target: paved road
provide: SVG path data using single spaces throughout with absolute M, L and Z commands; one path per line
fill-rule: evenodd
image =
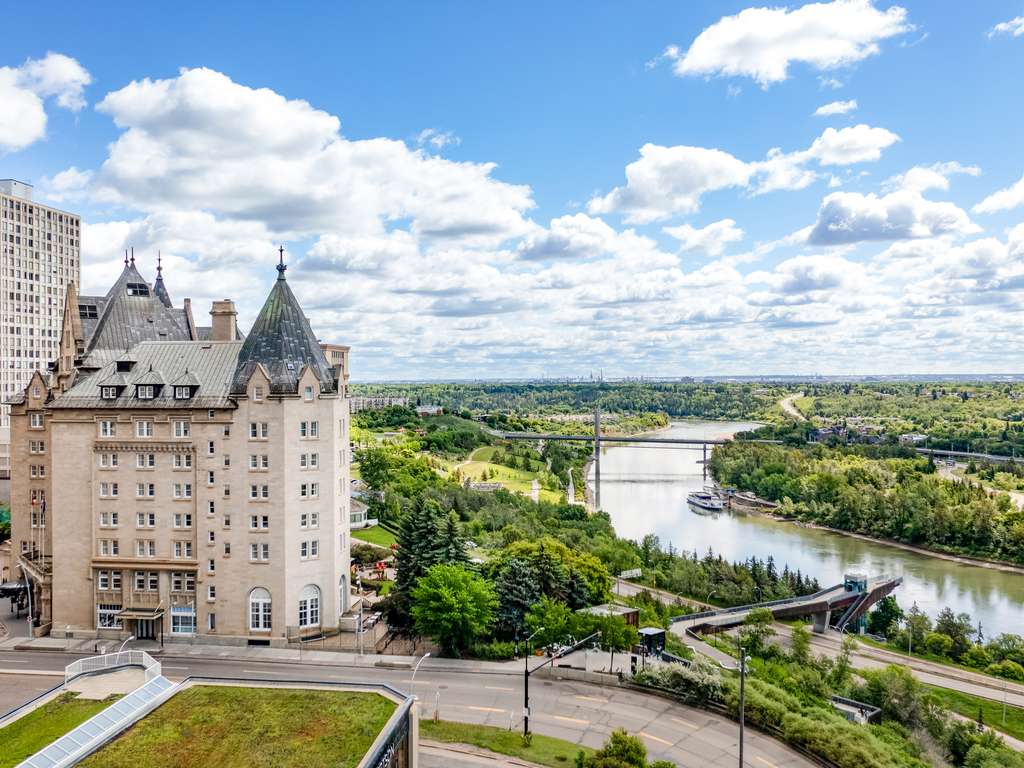
M 668 759 L 685 768 L 729 767 L 736 765 L 738 732 L 736 724 L 722 717 L 634 691 L 575 682 L 539 679 L 531 679 L 531 728 L 536 732 L 595 747 L 600 746 L 611 731 L 620 726 L 640 736 L 648 747 L 651 759 Z M 388 682 L 421 698 L 423 718 L 433 717 L 436 709 L 440 718 L 507 728 L 520 726 L 523 700 L 521 675 L 513 673 L 459 672 L 432 670 L 425 664 L 420 670 L 413 686 L 408 669 L 361 668 L 289 662 L 241 661 L 166 656 L 161 659 L 165 676 L 176 680 L 196 673 L 246 678 Z M 32 682 L 47 671 L 55 683 L 65 664 L 78 657 L 54 652 L 9 651 L 0 653 L 0 691 L 11 691 L 10 677 Z M 753 768 L 809 768 L 813 764 L 773 739 L 748 730 L 744 762 Z M 28 691 L 17 700 L 0 701 L 0 710 L 11 708 L 30 696 Z
M 798 393 L 788 396 L 781 400 L 779 404 L 782 410 L 788 415 L 800 422 L 805 422 L 807 419 L 796 407 L 794 403 L 795 399 L 802 397 L 804 393 Z

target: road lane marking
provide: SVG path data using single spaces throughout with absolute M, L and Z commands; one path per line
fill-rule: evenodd
M 778 768 L 775 764 L 760 756 L 761 755 L 756 755 L 754 758 L 763 763 L 771 768 Z
M 503 713 L 508 710 L 498 708 L 477 706 L 467 705 L 467 709 L 478 711 L 486 712 L 499 713 Z
M 36 676 L 48 676 L 65 677 L 64 671 L 28 669 L 0 669 L 0 674 Z
M 507 692 L 513 692 L 514 690 L 513 688 L 487 685 L 488 686 L 483 686 L 487 689 Z
M 576 695 L 575 698 L 581 700 L 594 702 L 602 704 L 607 704 L 609 700 L 605 698 L 596 697 L 581 695 Z
M 243 669 L 241 672 L 258 675 L 270 675 L 287 676 L 296 674 L 296 671 L 284 671 L 262 670 Z
M 28 663 L 28 660 L 24 659 L 6 659 L 5 658 L 4 663 Z
M 675 722 L 690 728 L 693 729 L 698 729 L 701 727 L 682 719 L 674 716 L 670 718 Z
M 669 741 L 653 735 L 648 733 L 644 731 L 640 731 L 639 735 L 668 746 L 673 746 L 673 743 Z
M 589 720 L 581 719 L 558 715 L 553 715 L 554 719 L 581 724 L 587 725 L 591 724 Z
M 186 666 L 161 665 L 163 669 L 184 670 L 188 670 L 190 667 Z

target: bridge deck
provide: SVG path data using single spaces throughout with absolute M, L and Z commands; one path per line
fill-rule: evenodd
M 690 631 L 696 632 L 707 629 L 725 629 L 743 624 L 749 614 L 755 609 L 768 608 L 775 618 L 792 617 L 847 607 L 864 594 L 871 595 L 873 602 L 885 595 L 902 582 L 901 578 L 876 577 L 869 581 L 866 592 L 848 592 L 842 583 L 811 595 L 713 611 L 707 611 L 680 617 L 672 623 L 671 631 L 683 637 Z

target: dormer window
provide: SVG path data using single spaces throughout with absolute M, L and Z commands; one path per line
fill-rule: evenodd
M 96 304 L 79 304 L 79 309 L 80 319 L 98 319 L 98 309 Z
M 121 359 L 116 361 L 116 372 L 121 373 L 130 372 L 135 362 L 134 360 L 125 359 Z
M 190 387 L 186 386 L 174 386 L 174 398 L 177 400 L 186 400 L 192 398 L 192 391 Z
M 149 288 L 147 284 L 143 283 L 127 283 L 126 287 L 127 295 L 130 296 L 149 296 Z
M 118 397 L 117 387 L 109 386 L 101 387 L 101 398 L 110 400 L 115 399 Z
M 155 385 L 139 385 L 137 388 L 137 398 L 144 400 L 150 400 L 155 398 Z

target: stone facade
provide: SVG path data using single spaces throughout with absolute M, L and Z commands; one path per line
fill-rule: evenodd
M 264 313 L 253 327 L 259 336 L 236 341 L 231 302 L 216 302 L 210 340 L 142 341 L 114 360 L 62 379 L 62 390 L 51 391 L 42 376 L 35 377 L 12 408 L 12 434 L 19 465 L 13 482 L 12 535 L 21 566 L 33 577 L 36 617 L 54 633 L 159 639 L 199 635 L 218 642 L 285 644 L 288 640 L 336 629 L 349 601 L 349 415 L 340 368 L 333 374 L 318 345 L 302 341 L 313 334 L 280 273 Z M 261 359 L 259 349 L 287 348 L 286 358 Z M 46 521 L 31 515 L 40 509 L 40 494 L 45 494 Z M 274 333 L 293 335 L 275 348 Z M 291 322 L 284 328 L 274 318 L 283 313 Z M 25 468 L 45 465 L 44 477 Z M 296 338 L 295 323 L 306 326 Z

